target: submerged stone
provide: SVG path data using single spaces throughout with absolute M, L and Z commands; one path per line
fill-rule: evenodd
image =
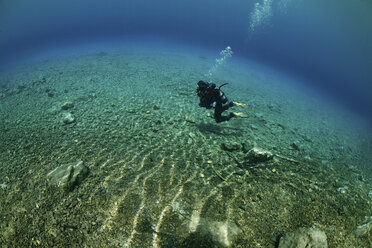
M 50 172 L 47 175 L 50 181 L 51 185 L 57 187 L 62 188 L 66 190 L 71 190 L 85 179 L 89 172 L 89 169 L 83 163 L 83 161 L 78 161 L 73 163 L 65 164 L 54 169 Z
M 312 228 L 300 228 L 299 230 L 289 233 L 285 234 L 284 236 L 280 238 L 280 240 L 278 248 L 305 248 L 309 247 L 316 248 L 328 248 L 327 237 L 325 233 L 325 232 L 315 227 L 310 227 Z
M 63 123 L 66 124 L 70 124 L 76 121 L 75 120 L 75 119 L 73 115 L 71 114 L 73 113 L 65 113 L 63 119 Z
M 337 190 L 338 192 L 343 194 L 347 193 L 348 187 L 346 186 L 342 187 L 339 187 Z
M 74 107 L 74 104 L 71 102 L 65 102 L 61 107 L 62 110 L 66 110 L 70 109 Z
M 354 231 L 355 236 L 358 237 L 364 235 L 372 230 L 372 216 L 366 216 L 364 220 L 362 225 L 358 226 Z
M 205 218 L 199 218 L 201 217 L 193 212 L 189 226 L 189 232 L 197 235 L 192 235 L 193 238 L 189 239 L 187 243 L 187 247 L 233 247 L 234 243 L 236 239 L 243 231 L 233 222 L 228 221 L 224 222 L 218 221 L 210 221 Z M 197 238 L 201 236 L 203 238 Z
M 274 155 L 270 152 L 263 149 L 256 147 L 254 147 L 248 151 L 246 158 L 248 161 L 248 162 L 252 163 L 265 162 L 273 159 Z
M 190 114 L 186 114 L 185 117 L 185 119 L 186 121 L 191 123 L 195 123 L 196 121 L 194 116 Z
M 234 142 L 226 142 L 221 144 L 221 148 L 226 151 L 232 152 L 233 151 L 237 151 L 241 149 L 241 144 Z
M 298 141 L 294 141 L 291 145 L 292 148 L 298 151 L 300 151 L 300 145 Z

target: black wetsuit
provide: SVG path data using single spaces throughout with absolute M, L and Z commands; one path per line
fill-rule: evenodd
M 199 81 L 198 84 L 197 92 L 200 99 L 200 101 L 199 106 L 207 108 L 207 109 L 214 108 L 214 118 L 217 123 L 230 120 L 231 118 L 235 116 L 232 112 L 227 116 L 222 116 L 222 113 L 234 105 L 232 102 L 226 104 L 228 101 L 227 97 L 221 91 L 218 87 L 217 89 L 215 84 L 211 84 L 203 81 Z

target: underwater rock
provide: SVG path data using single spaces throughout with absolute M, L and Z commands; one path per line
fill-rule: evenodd
M 216 241 L 224 247 L 230 247 L 232 246 L 237 235 L 238 235 L 242 232 L 241 230 L 235 223 L 231 222 L 227 222 L 211 221 L 213 222 L 209 222 L 208 229 L 209 229 L 209 233 L 212 237 L 212 239 Z
M 298 151 L 300 150 L 300 145 L 298 141 L 294 141 L 291 145 L 292 148 Z
M 1 184 L 0 185 L 0 189 L 4 189 L 3 190 L 7 188 L 7 184 L 3 183 Z
M 354 231 L 354 233 L 356 237 L 359 237 L 371 231 L 372 229 L 372 216 L 366 216 L 364 220 L 362 225 L 358 226 Z
M 312 161 L 312 159 L 309 155 L 305 155 L 304 158 L 305 161 L 310 162 Z
M 256 112 L 255 117 L 259 119 L 263 119 L 263 116 L 265 116 L 261 113 L 257 113 Z
M 273 159 L 274 155 L 270 152 L 257 147 L 254 147 L 250 150 L 249 150 L 247 155 L 246 158 L 250 163 L 264 162 Z
M 328 246 L 326 233 L 321 230 L 315 227 L 310 227 L 312 228 L 301 228 L 297 231 L 285 234 L 284 236 L 280 238 L 280 240 L 278 248 L 304 248 L 308 247 L 317 248 L 327 248 Z
M 71 124 L 71 123 L 75 122 L 75 118 L 73 117 L 72 113 L 65 113 L 63 119 L 63 123 L 66 124 Z
M 18 85 L 17 88 L 18 89 L 17 94 L 21 93 L 28 87 L 24 84 L 20 84 L 22 85 Z
M 195 123 L 196 121 L 194 117 L 195 116 L 189 115 L 191 114 L 187 114 L 186 113 L 185 118 L 186 121 L 191 123 Z
M 247 142 L 242 142 L 241 145 L 241 151 L 244 153 L 248 153 L 254 146 L 251 144 Z
M 230 142 L 226 143 L 222 143 L 221 145 L 221 149 L 227 151 L 231 152 L 233 151 L 237 151 L 241 149 L 241 145 L 239 143 L 233 142 Z
M 312 142 L 312 140 L 309 136 L 305 135 L 302 135 L 302 137 L 304 140 L 304 141 L 308 142 Z
M 59 106 L 53 105 L 55 106 L 51 106 L 47 111 L 47 113 L 53 115 L 57 115 L 60 111 L 60 110 Z
M 337 190 L 338 192 L 343 194 L 347 193 L 348 187 L 346 186 L 342 187 L 339 187 Z
M 251 129 L 256 130 L 260 129 L 256 126 L 257 125 L 252 124 L 250 125 Z
M 66 110 L 70 109 L 74 107 L 74 104 L 71 102 L 65 102 L 61 107 L 62 110 Z
M 47 175 L 50 181 L 51 185 L 68 190 L 72 190 L 75 186 L 79 184 L 85 179 L 89 172 L 89 169 L 83 163 L 83 161 L 78 161 L 73 163 L 65 164 L 54 169 L 50 172 Z
M 191 222 L 189 226 L 190 232 L 195 234 L 197 234 L 193 236 L 199 235 L 204 238 L 198 240 L 203 243 L 188 242 L 187 247 L 234 247 L 234 242 L 238 236 L 242 233 L 242 230 L 233 222 L 228 221 L 224 222 L 220 221 L 211 221 L 205 218 L 201 218 L 198 216 L 192 215 Z M 205 238 L 208 237 L 208 239 Z

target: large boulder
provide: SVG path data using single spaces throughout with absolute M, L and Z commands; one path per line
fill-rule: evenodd
M 50 185 L 67 190 L 71 190 L 85 179 L 89 172 L 89 169 L 83 163 L 83 161 L 78 161 L 76 162 L 62 165 L 54 169 L 46 175 L 50 181 Z
M 326 234 L 324 232 L 319 229 L 315 227 L 310 227 L 312 228 L 300 228 L 299 230 L 289 233 L 285 234 L 280 240 L 278 248 L 306 248 L 310 247 L 315 248 L 326 248 L 328 247 Z

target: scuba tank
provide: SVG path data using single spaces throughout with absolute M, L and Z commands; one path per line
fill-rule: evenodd
M 228 84 L 229 83 L 225 83 L 221 85 L 218 87 L 218 91 L 219 90 L 222 101 L 223 104 L 227 103 L 228 100 L 225 94 L 221 89 L 221 87 L 222 87 Z

